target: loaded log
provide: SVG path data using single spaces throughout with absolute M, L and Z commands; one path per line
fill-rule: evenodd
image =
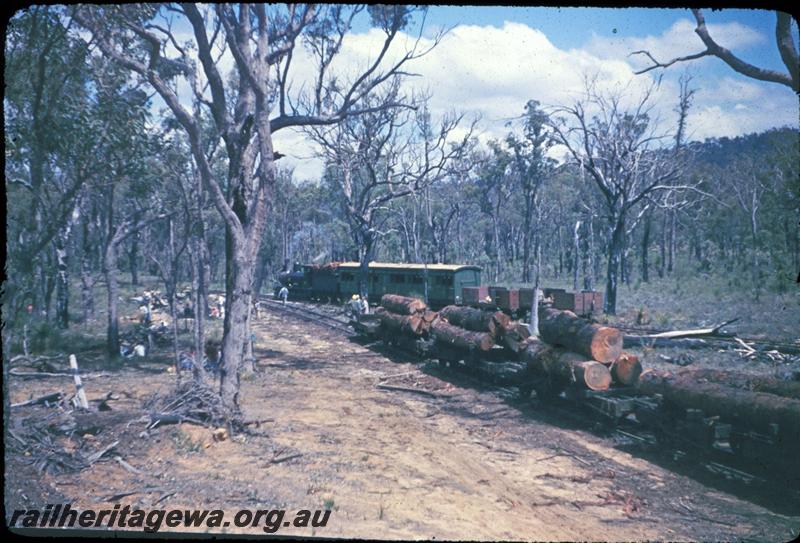
M 487 332 L 496 340 L 501 338 L 506 329 L 511 328 L 511 320 L 509 316 L 499 311 L 493 313 L 470 307 L 449 305 L 442 309 L 438 314 L 444 318 L 451 324 L 475 332 Z
M 381 299 L 381 306 L 393 313 L 401 315 L 411 315 L 423 312 L 427 309 L 427 305 L 421 300 L 416 298 L 390 294 L 385 294 Z
M 678 407 L 700 409 L 708 416 L 721 416 L 724 420 L 743 424 L 755 431 L 770 433 L 770 424 L 777 424 L 782 441 L 787 444 L 797 445 L 800 441 L 800 400 L 778 396 L 773 394 L 740 389 L 701 380 L 692 382 L 689 378 L 648 369 L 639 377 L 638 388 L 646 394 L 661 394 L 666 401 Z
M 435 339 L 439 342 L 466 350 L 472 350 L 489 351 L 494 345 L 494 341 L 490 333 L 469 331 L 450 324 L 444 320 L 440 319 L 433 322 L 431 326 L 431 330 Z
M 614 382 L 626 386 L 631 386 L 636 384 L 642 372 L 642 366 L 637 356 L 631 353 L 623 352 L 609 367 Z
M 393 332 L 398 333 L 403 333 L 413 335 L 422 335 L 427 329 L 426 324 L 421 315 L 405 315 L 397 314 L 387 310 L 383 306 L 375 309 L 375 314 L 379 317 L 384 327 Z
M 539 324 L 540 337 L 546 342 L 564 347 L 568 350 L 583 354 L 594 360 L 609 363 L 614 361 L 622 354 L 623 342 L 623 335 L 618 329 L 594 324 L 578 317 L 572 311 L 564 311 L 548 308 L 543 311 Z
M 531 338 L 522 356 L 530 373 L 537 374 L 544 374 L 566 383 L 573 383 L 584 388 L 597 391 L 609 389 L 612 379 L 611 374 L 608 368 L 599 362 L 589 360 L 583 355 L 547 345 L 540 341 Z
M 738 372 L 709 369 L 686 369 L 678 372 L 677 377 L 682 380 L 686 380 L 695 382 L 704 381 L 725 385 L 735 388 L 758 392 L 768 393 L 800 401 L 800 382 L 780 380 L 770 377 L 752 375 Z

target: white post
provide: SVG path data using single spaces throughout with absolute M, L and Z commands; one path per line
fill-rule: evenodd
M 73 374 L 75 384 L 77 391 L 78 406 L 84 409 L 88 409 L 88 403 L 79 373 L 78 372 L 78 367 L 76 358 L 74 354 L 70 354 L 69 357 L 69 362 L 71 370 Z

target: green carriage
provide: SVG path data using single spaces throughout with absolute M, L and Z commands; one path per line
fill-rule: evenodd
M 481 277 L 481 267 L 469 265 L 388 263 L 372 262 L 369 265 L 369 297 L 372 303 L 378 303 L 383 294 L 397 294 L 425 299 L 427 277 L 428 305 L 435 308 L 453 304 L 460 304 L 463 287 L 480 285 Z M 347 298 L 358 292 L 359 264 L 355 262 L 347 262 L 338 265 L 340 293 Z

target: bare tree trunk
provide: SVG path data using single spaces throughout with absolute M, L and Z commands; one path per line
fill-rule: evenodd
M 667 252 L 668 218 L 668 214 L 665 210 L 662 223 L 660 243 L 660 263 L 658 271 L 659 278 L 664 278 L 666 272 Z
M 676 240 L 677 214 L 675 210 L 670 210 L 669 235 L 667 272 L 672 274 L 674 267 L 674 263 L 676 248 Z
M 595 240 L 593 224 L 593 217 L 590 217 L 589 222 L 589 241 L 588 246 L 589 268 L 589 273 L 585 282 L 585 286 L 586 290 L 594 290 L 594 285 L 599 275 L 599 260 L 596 255 L 595 250 Z
M 222 349 L 223 353 L 222 365 L 220 373 L 220 392 L 224 405 L 234 409 L 238 409 L 239 403 L 239 390 L 241 365 L 244 359 L 246 344 L 248 340 L 247 321 L 249 311 L 250 293 L 252 286 L 255 265 L 251 253 L 247 251 L 244 243 L 232 239 L 231 256 L 231 264 L 228 268 L 228 279 L 226 283 L 226 309 Z
M 67 257 L 67 245 L 72 223 L 68 222 L 67 226 L 58 234 L 55 240 L 55 249 L 57 261 L 56 304 L 56 321 L 59 328 L 65 329 L 69 328 L 69 269 Z
M 92 250 L 89 227 L 90 217 L 85 216 L 82 226 L 81 281 L 81 293 L 84 324 L 94 317 L 94 294 L 93 292 L 94 280 L 92 276 L 91 254 Z
M 131 248 L 129 253 L 130 265 L 131 283 L 134 287 L 139 285 L 139 271 L 138 267 L 139 261 L 139 233 L 132 235 L 131 244 Z
M 195 381 L 202 382 L 205 376 L 205 372 L 202 363 L 205 349 L 204 348 L 205 339 L 204 334 L 205 303 L 203 298 L 205 297 L 204 287 L 202 285 L 203 265 L 201 256 L 202 252 L 201 246 L 202 242 L 198 237 L 193 242 L 192 260 L 193 264 L 192 290 L 194 294 L 194 349 L 197 354 L 195 359 L 198 363 L 194 364 L 193 375 Z
M 649 282 L 649 251 L 651 227 L 651 214 L 649 211 L 645 218 L 642 240 L 641 257 L 641 274 L 643 282 Z
M 532 226 L 533 202 L 533 196 L 531 191 L 526 191 L 523 233 L 523 255 L 522 282 L 527 283 L 531 282 L 531 258 Z
M 540 283 L 540 264 L 541 248 L 540 237 L 537 232 L 536 237 L 534 251 L 534 267 L 533 296 L 529 329 L 532 336 L 539 337 L 539 332 L 538 298 L 538 294 Z
M 119 338 L 119 325 L 117 305 L 117 301 L 119 293 L 117 274 L 117 264 L 116 245 L 110 240 L 105 250 L 103 272 L 106 280 L 107 298 L 107 353 L 110 358 L 116 358 L 119 354 L 120 343 Z
M 581 221 L 577 220 L 574 227 L 573 250 L 574 254 L 573 259 L 573 291 L 577 292 L 579 289 L 579 265 L 580 243 L 580 231 Z
M 621 259 L 624 245 L 624 217 L 618 217 L 615 222 L 615 225 L 611 233 L 611 238 L 609 242 L 609 248 L 606 287 L 606 303 L 605 312 L 610 315 L 616 315 L 617 291 Z

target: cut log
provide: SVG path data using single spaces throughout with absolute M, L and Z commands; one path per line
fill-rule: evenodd
M 621 385 L 631 386 L 636 384 L 642 372 L 642 366 L 637 356 L 630 353 L 623 352 L 610 366 L 610 371 L 614 382 Z
M 439 318 L 439 314 L 436 312 L 429 310 L 425 310 L 422 314 L 422 320 L 429 324 L 433 322 L 437 319 Z
M 580 318 L 570 311 L 561 311 L 553 309 L 545 309 L 540 319 L 539 328 L 541 338 L 547 342 L 587 356 L 591 359 L 603 362 L 613 362 L 622 354 L 623 342 L 623 334 L 617 329 L 590 323 L 589 321 Z
M 381 306 L 391 312 L 402 315 L 411 315 L 423 312 L 427 309 L 427 305 L 423 301 L 416 298 L 390 294 L 385 294 L 381 299 Z
M 767 393 L 793 399 L 800 400 L 800 382 L 781 380 L 769 377 L 752 375 L 738 372 L 709 369 L 688 369 L 677 372 L 676 378 L 690 382 L 709 382 L 751 391 Z
M 477 332 L 465 330 L 453 325 L 442 319 L 432 322 L 431 329 L 433 335 L 437 342 L 467 350 L 472 350 L 489 351 L 494 345 L 494 341 L 491 335 L 485 332 Z
M 486 332 L 491 334 L 494 339 L 496 331 L 496 325 L 492 313 L 471 307 L 450 305 L 443 308 L 439 313 L 440 317 L 444 318 L 452 325 L 474 332 Z
M 544 374 L 563 382 L 570 383 L 592 390 L 605 390 L 609 388 L 612 378 L 609 369 L 601 363 L 586 359 L 586 355 L 570 352 L 560 348 L 549 346 L 538 340 L 529 339 L 527 347 L 523 354 L 523 359 L 529 372 L 535 374 Z
M 421 335 L 428 329 L 421 315 L 406 315 L 396 314 L 381 307 L 376 309 L 375 314 L 378 315 L 382 323 L 390 332 L 414 335 Z
M 719 416 L 726 422 L 738 423 L 754 431 L 769 434 L 771 424 L 777 424 L 782 442 L 796 446 L 800 443 L 800 400 L 778 396 L 772 394 L 739 389 L 705 381 L 694 381 L 670 373 L 648 370 L 641 374 L 637 387 L 646 394 L 661 394 L 665 400 L 674 405 L 684 408 L 701 409 L 706 416 Z

